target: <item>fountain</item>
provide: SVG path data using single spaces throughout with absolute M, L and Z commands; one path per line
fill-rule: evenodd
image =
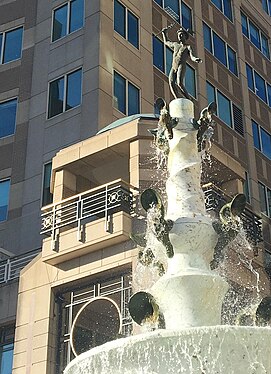
M 156 138 L 156 144 L 166 151 L 168 159 L 168 177 L 166 187 L 168 200 L 166 213 L 160 195 L 153 189 L 145 190 L 141 197 L 142 206 L 148 213 L 157 210 L 150 228 L 157 240 L 157 246 L 163 247 L 168 263 L 164 266 L 156 256 L 155 251 L 151 248 L 141 251 L 139 259 L 143 265 L 158 267 L 160 277 L 146 290 L 140 290 L 133 295 L 128 306 L 133 320 L 140 325 L 150 326 L 150 331 L 129 337 L 115 340 L 96 347 L 75 358 L 65 369 L 65 374 L 124 374 L 168 374 L 172 373 L 201 374 L 265 374 L 271 374 L 271 330 L 265 327 L 221 325 L 221 313 L 222 303 L 229 285 L 215 270 L 225 246 L 236 237 L 239 227 L 239 217 L 245 206 L 244 195 L 238 195 L 220 211 L 220 220 L 213 222 L 206 212 L 203 192 L 200 185 L 201 163 L 201 153 L 198 148 L 197 129 L 205 124 L 209 132 L 202 135 L 202 141 L 206 143 L 205 152 L 209 151 L 211 129 L 213 126 L 212 115 L 215 111 L 214 102 L 203 110 L 199 121 L 194 121 L 194 105 L 188 98 L 176 98 L 170 103 L 168 116 L 164 105 L 161 106 L 161 114 L 157 131 L 152 132 Z

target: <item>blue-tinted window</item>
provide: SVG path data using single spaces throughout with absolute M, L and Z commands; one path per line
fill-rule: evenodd
M 114 30 L 124 37 L 125 39 L 126 35 L 126 25 L 125 18 L 126 20 L 125 12 L 125 8 L 119 1 L 115 0 L 114 3 Z
M 259 150 L 261 150 L 260 139 L 259 131 L 259 127 L 258 124 L 257 124 L 253 121 L 252 120 L 252 124 L 253 136 L 254 146 Z
M 250 39 L 253 44 L 258 48 L 261 49 L 260 36 L 259 30 L 254 24 L 250 22 Z
M 0 181 L 0 222 L 3 221 L 5 221 L 7 219 L 8 211 L 9 193 L 10 189 L 10 179 L 6 179 L 8 180 L 4 180 Z
M 228 99 L 222 94 L 218 91 L 217 96 L 218 114 L 219 118 L 223 121 L 229 126 L 232 127 L 232 122 L 231 107 L 230 100 Z
M 155 2 L 161 6 L 162 6 L 162 0 L 155 0 Z
M 3 36 L 3 34 L 0 34 L 0 63 L 2 63 L 1 51 L 2 51 Z
M 270 55 L 269 50 L 268 40 L 267 37 L 266 37 L 262 34 L 261 33 L 261 37 L 262 53 L 269 59 L 270 59 Z
M 268 101 L 270 108 L 271 106 L 271 87 L 267 82 L 267 89 Z
M 3 374 L 11 374 L 12 372 L 13 355 L 14 345 L 15 344 L 11 343 L 9 344 L 5 344 L 2 346 L 0 346 L 0 373 Z
M 203 26 L 204 38 L 204 47 L 212 53 L 213 52 L 212 47 L 211 35 L 211 31 L 210 27 L 208 27 L 204 22 Z
M 195 70 L 188 65 L 186 65 L 186 69 L 185 80 L 184 79 L 185 86 L 188 92 L 191 96 L 196 97 L 196 87 L 195 74 Z
M 52 41 L 55 41 L 83 27 L 84 19 L 84 0 L 70 0 L 60 7 L 54 10 L 53 15 L 53 26 Z
M 269 14 L 268 1 L 266 0 L 262 0 L 262 5 L 265 12 Z
M 214 52 L 215 57 L 226 66 L 227 66 L 226 54 L 226 50 L 225 43 L 216 33 L 213 33 Z
M 16 60 L 21 58 L 22 47 L 22 43 L 23 29 L 22 27 L 19 28 L 5 33 L 4 49 L 3 56 L 3 63 L 7 63 L 11 61 Z
M 269 134 L 262 128 L 260 129 L 261 133 L 261 139 L 262 151 L 264 155 L 271 159 L 271 138 L 270 134 Z
M 232 21 L 233 20 L 232 11 L 232 5 L 231 0 L 223 0 L 224 6 L 224 13 L 226 17 Z
M 71 0 L 70 19 L 70 24 L 69 31 L 70 33 L 75 31 L 83 27 L 84 13 L 84 0 L 73 0 L 72 2 Z
M 119 73 L 114 72 L 114 104 L 115 108 L 122 112 L 122 113 L 126 114 L 126 82 L 124 78 L 118 74 Z
M 207 97 L 208 103 L 215 102 L 216 102 L 215 89 L 211 84 L 207 82 Z
M 52 41 L 58 40 L 59 39 L 63 37 L 67 34 L 68 14 L 68 6 L 67 4 L 55 10 L 53 16 L 53 30 Z
M 14 99 L 0 103 L 0 138 L 8 136 L 14 134 L 15 130 L 16 119 L 17 105 L 17 99 Z
M 164 43 L 154 36 L 153 37 L 153 64 L 159 69 L 164 72 L 165 71 L 164 52 Z
M 173 52 L 170 48 L 166 47 L 166 75 L 168 76 L 170 72 L 172 65 L 173 56 Z
M 181 6 L 182 24 L 182 25 L 185 29 L 192 30 L 192 12 L 190 8 L 184 3 L 182 1 Z
M 259 192 L 260 200 L 260 204 L 261 212 L 262 212 L 267 215 L 268 215 L 267 199 L 266 192 L 266 188 L 262 183 L 258 182 Z
M 178 20 L 179 21 L 180 10 L 179 5 L 179 0 L 164 0 L 164 8 L 166 9 L 168 7 L 173 10 L 178 17 L 177 21 Z
M 213 4 L 214 3 L 221 11 L 223 11 L 222 4 L 222 0 L 211 0 Z
M 249 34 L 248 21 L 246 16 L 242 13 L 241 14 L 242 30 L 243 34 L 247 37 L 249 38 Z
M 139 89 L 129 82 L 128 83 L 128 115 L 138 114 L 140 112 L 139 103 Z
M 132 13 L 128 11 L 128 41 L 137 48 L 139 47 L 139 41 L 138 24 L 138 19 Z
M 236 54 L 228 45 L 227 49 L 228 55 L 228 66 L 230 71 L 236 75 L 238 75 L 237 68 Z
M 44 166 L 43 181 L 42 200 L 42 206 L 48 205 L 52 203 L 53 201 L 53 195 L 50 191 L 50 185 L 52 170 L 52 164 L 51 162 L 45 165 Z
M 81 103 L 82 83 L 82 69 L 80 69 L 72 73 L 67 76 L 67 85 L 66 104 L 66 110 L 68 110 L 80 105 Z
M 63 112 L 64 108 L 63 106 L 64 98 L 64 77 L 63 77 L 51 82 L 49 86 L 49 93 L 48 114 L 48 118 L 50 118 L 59 114 Z
M 253 75 L 253 71 L 251 67 L 247 64 L 246 65 L 246 70 L 248 83 L 248 87 L 252 90 L 255 91 L 254 82 Z
M 264 79 L 258 74 L 255 72 L 254 71 L 255 81 L 255 87 L 257 96 L 259 96 L 263 101 L 267 102 L 267 98 L 266 94 L 265 83 Z

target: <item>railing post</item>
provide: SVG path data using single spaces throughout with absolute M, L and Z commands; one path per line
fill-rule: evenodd
M 10 279 L 10 270 L 11 272 L 10 263 L 10 259 L 7 259 L 7 262 L 5 266 L 5 282 L 8 282 Z
M 54 226 L 56 226 L 56 205 L 53 206 L 52 219 L 52 236 L 51 249 L 54 251 L 56 251 L 56 244 L 58 240 L 58 229 Z
M 106 232 L 110 232 L 109 225 L 108 207 L 108 185 L 106 185 L 105 188 L 105 230 Z
M 79 195 L 76 207 L 77 223 L 77 240 L 81 242 L 83 242 L 83 227 L 81 224 L 81 220 L 83 216 L 83 203 L 81 195 L 80 197 Z

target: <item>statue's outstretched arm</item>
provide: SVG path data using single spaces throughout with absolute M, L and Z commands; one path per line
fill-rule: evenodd
M 193 52 L 191 46 L 188 46 L 189 54 L 190 52 L 190 57 L 193 62 L 201 63 L 203 62 L 202 59 L 199 58 L 193 55 Z
M 163 39 L 165 45 L 171 48 L 174 48 L 174 45 L 175 43 L 169 40 L 167 34 L 167 28 L 163 28 L 165 29 L 162 29 L 162 33 Z

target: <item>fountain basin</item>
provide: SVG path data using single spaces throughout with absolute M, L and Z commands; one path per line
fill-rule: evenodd
M 116 340 L 97 347 L 76 357 L 65 369 L 64 374 L 176 374 L 180 373 L 191 374 L 271 374 L 271 329 L 264 327 L 212 326 L 210 327 L 197 327 L 179 330 L 157 330 L 153 332 Z

